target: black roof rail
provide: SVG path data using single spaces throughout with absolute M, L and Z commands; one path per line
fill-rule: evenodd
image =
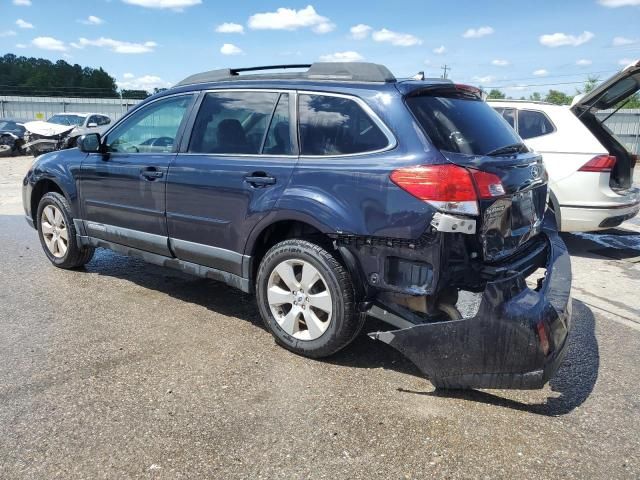
M 287 78 L 294 79 L 350 81 L 363 82 L 380 82 L 387 83 L 396 81 L 394 75 L 383 65 L 365 62 L 318 62 L 311 64 L 288 64 L 278 65 L 220 69 L 200 73 L 189 76 L 175 86 L 179 86 L 219 81 L 226 81 L 244 79 L 254 79 L 258 78 L 267 79 Z M 270 70 L 292 69 L 294 68 L 307 68 L 307 72 L 291 73 L 279 73 L 252 75 L 239 75 L 240 73 L 253 72 L 259 72 Z

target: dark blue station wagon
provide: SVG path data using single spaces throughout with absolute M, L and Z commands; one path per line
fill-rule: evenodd
M 27 221 L 37 230 L 46 256 L 58 268 L 77 268 L 90 261 L 96 248 L 105 248 L 223 282 L 255 295 L 264 322 L 279 344 L 296 353 L 316 358 L 331 355 L 349 344 L 358 335 L 368 315 L 383 320 L 390 328 L 369 335 L 389 344 L 411 359 L 435 385 L 442 387 L 542 388 L 563 359 L 570 323 L 569 296 L 571 281 L 569 256 L 556 230 L 553 211 L 547 208 L 547 179 L 540 155 L 529 151 L 515 132 L 484 102 L 481 90 L 444 80 L 396 79 L 385 66 L 367 63 L 317 63 L 296 66 L 296 73 L 273 73 L 274 67 L 218 70 L 195 75 L 141 103 L 101 136 L 93 133 L 80 138 L 77 148 L 40 155 L 24 180 L 23 198 Z M 463 316 L 457 307 L 459 291 L 473 292 L 479 297 L 477 312 Z

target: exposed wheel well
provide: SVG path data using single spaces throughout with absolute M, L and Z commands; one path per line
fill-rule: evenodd
M 292 221 L 280 221 L 273 224 L 264 229 L 254 243 L 252 254 L 251 271 L 251 281 L 254 283 L 259 266 L 262 259 L 268 250 L 276 244 L 282 241 L 295 238 L 312 240 L 325 246 L 331 242 L 330 238 L 311 225 L 304 222 L 291 220 Z
M 64 196 L 64 193 L 60 187 L 54 182 L 48 179 L 44 179 L 37 182 L 32 191 L 31 196 L 31 216 L 37 229 L 37 220 L 36 218 L 38 206 L 42 197 L 47 193 L 52 192 L 56 192 Z

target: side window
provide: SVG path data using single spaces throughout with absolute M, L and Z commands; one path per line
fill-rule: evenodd
M 259 154 L 266 130 L 279 94 L 274 92 L 216 92 L 207 94 L 200 108 L 193 127 L 189 147 L 189 152 L 196 153 L 250 154 Z
M 553 132 L 555 129 L 552 123 L 544 113 L 538 111 L 528 110 L 518 110 L 518 132 L 521 138 L 526 139 L 537 137 Z
M 86 126 L 90 126 L 88 125 L 93 124 L 99 125 L 99 116 L 95 115 L 93 115 L 89 117 L 86 123 Z
M 110 124 L 111 122 L 110 118 L 105 116 L 98 116 L 98 125 L 101 126 Z
M 376 124 L 356 102 L 347 98 L 319 95 L 300 94 L 299 99 L 299 133 L 302 155 L 334 155 L 360 153 L 368 152 L 382 149 L 388 145 L 388 139 Z
M 501 114 L 501 116 L 508 122 L 511 127 L 515 129 L 515 119 L 516 113 L 515 109 L 511 108 L 499 108 L 501 109 L 496 109 L 497 112 Z
M 179 128 L 192 99 L 192 95 L 185 95 L 160 100 L 143 107 L 127 119 L 108 135 L 107 146 L 109 152 L 146 153 L 161 153 L 172 152 Z
M 263 149 L 263 153 L 268 154 L 275 154 L 287 155 L 293 153 L 290 132 L 289 107 L 289 94 L 281 94 L 276 109 L 272 118 Z

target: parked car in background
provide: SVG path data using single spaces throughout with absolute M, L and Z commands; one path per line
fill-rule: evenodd
M 556 212 L 560 231 L 591 231 L 615 227 L 635 216 L 640 210 L 640 190 L 632 185 L 634 167 L 638 157 L 628 150 L 596 115 L 598 111 L 615 108 L 640 89 L 640 65 L 633 64 L 603 83 L 590 93 L 574 100 L 574 104 L 570 107 L 538 102 L 506 100 L 492 100 L 488 102 L 514 128 L 529 147 L 542 155 L 549 178 L 550 200 L 551 206 Z
M 0 119 L 0 156 L 17 155 L 21 153 L 24 142 L 25 129 L 23 124 L 9 119 Z
M 96 113 L 78 113 L 67 112 L 55 114 L 46 121 L 32 121 L 24 124 L 27 131 L 24 148 L 32 155 L 37 155 L 51 151 L 75 147 L 79 136 L 89 133 L 103 133 L 111 125 L 111 118 L 105 115 Z
M 571 271 L 568 251 L 557 234 L 552 213 L 546 210 L 547 182 L 540 154 L 530 152 L 513 130 L 483 101 L 480 89 L 443 80 L 396 79 L 385 66 L 366 63 L 315 63 L 302 73 L 269 73 L 271 66 L 200 73 L 141 103 L 102 135 L 89 133 L 78 140 L 79 148 L 40 156 L 24 179 L 23 199 L 27 221 L 36 228 L 46 257 L 58 268 L 75 268 L 88 262 L 98 246 L 223 282 L 255 295 L 262 319 L 279 344 L 298 354 L 316 358 L 336 353 L 355 339 L 368 314 L 387 322 L 388 330 L 370 334 L 408 356 L 434 384 L 444 387 L 539 388 L 553 375 L 563 359 L 570 322 Z M 479 310 L 464 319 L 456 307 L 459 290 L 481 293 Z M 544 277 L 533 276 L 535 291 L 524 280 L 544 268 Z

